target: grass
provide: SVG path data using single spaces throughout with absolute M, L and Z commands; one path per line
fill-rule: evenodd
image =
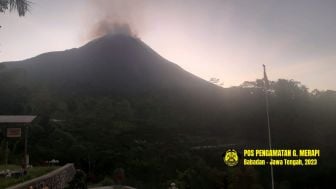
M 21 167 L 17 165 L 10 165 L 4 166 L 6 165 L 0 165 L 0 171 L 8 169 L 11 170 L 19 170 Z
M 27 175 L 17 178 L 0 178 L 0 189 L 3 189 L 10 186 L 24 182 L 43 175 L 54 170 L 59 167 L 34 167 L 28 169 Z M 13 170 L 20 170 L 21 167 L 20 166 L 12 165 L 8 165 L 7 167 L 3 165 L 0 165 L 0 171 L 8 169 Z

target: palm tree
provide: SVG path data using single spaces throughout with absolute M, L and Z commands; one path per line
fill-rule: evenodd
M 29 9 L 31 2 L 27 0 L 0 0 L 0 12 L 3 12 L 8 9 L 11 11 L 17 10 L 16 11 L 18 12 L 19 16 L 25 16 L 25 13 L 30 10 Z

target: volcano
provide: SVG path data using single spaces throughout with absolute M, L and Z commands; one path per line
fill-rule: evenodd
M 205 92 L 220 90 L 218 87 L 187 72 L 177 65 L 165 59 L 139 39 L 131 36 L 120 34 L 110 34 L 94 40 L 81 47 L 63 51 L 46 53 L 26 60 L 13 62 L 8 62 L 4 64 L 8 69 L 24 69 L 24 82 L 39 83 L 47 83 L 48 86 L 56 87 L 64 91 L 70 91 L 74 93 L 117 94 L 135 94 L 162 91 L 184 91 L 191 95 L 194 94 L 200 94 Z

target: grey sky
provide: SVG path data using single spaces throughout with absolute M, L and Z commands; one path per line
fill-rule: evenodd
M 240 84 L 244 81 L 262 77 L 262 64 L 267 64 L 269 78 L 275 80 L 279 78 L 294 79 L 300 81 L 311 89 L 336 89 L 335 77 L 336 73 L 336 10 L 336 1 L 332 0 L 213 0 L 206 1 L 202 0 L 111 0 L 74 0 L 70 1 L 62 0 L 55 1 L 41 0 L 32 0 L 33 4 L 30 14 L 23 18 L 19 18 L 15 13 L 0 14 L 0 61 L 16 60 L 28 58 L 48 51 L 61 50 L 82 46 L 88 39 L 88 34 L 93 25 L 103 18 L 109 18 L 129 23 L 140 38 L 167 59 L 176 63 L 188 71 L 207 80 L 211 77 L 218 77 L 223 81 L 225 87 Z

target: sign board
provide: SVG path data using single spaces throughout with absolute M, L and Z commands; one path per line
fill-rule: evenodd
M 7 128 L 7 138 L 17 138 L 21 137 L 21 128 Z

